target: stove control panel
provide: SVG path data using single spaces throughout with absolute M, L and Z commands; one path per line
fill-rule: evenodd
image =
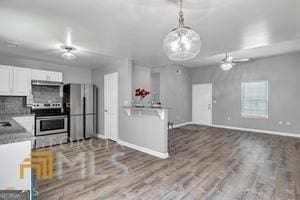
M 33 103 L 32 108 L 33 109 L 47 109 L 58 108 L 62 108 L 62 104 L 60 103 Z

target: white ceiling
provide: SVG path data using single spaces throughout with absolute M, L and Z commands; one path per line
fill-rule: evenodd
M 169 31 L 177 25 L 178 0 L 52 0 L 0 0 L 0 54 L 9 54 L 51 62 L 67 64 L 71 66 L 94 68 L 108 64 L 117 57 L 126 57 L 143 62 L 150 66 L 154 66 L 174 63 L 167 59 L 162 49 L 163 40 Z M 184 0 L 185 23 L 198 32 L 202 40 L 201 52 L 194 60 L 182 63 L 184 66 L 193 67 L 209 64 L 219 61 L 222 57 L 224 52 L 228 52 L 237 57 L 249 57 L 253 58 L 285 53 L 300 50 L 300 0 Z M 59 56 L 63 51 L 59 49 L 60 46 L 70 42 L 80 50 L 74 52 L 79 58 L 71 61 L 64 60 Z M 18 48 L 9 47 L 3 43 L 8 40 L 19 44 Z

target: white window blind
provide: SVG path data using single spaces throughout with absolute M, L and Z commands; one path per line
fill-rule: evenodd
M 261 82 L 256 82 L 242 83 L 241 88 L 241 113 L 242 117 L 259 117 L 268 118 L 268 82 L 266 81 L 259 81 Z

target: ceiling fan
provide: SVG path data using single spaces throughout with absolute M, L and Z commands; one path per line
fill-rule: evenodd
M 227 52 L 225 55 L 225 57 L 222 61 L 222 65 L 220 66 L 222 70 L 223 69 L 225 71 L 229 70 L 238 63 L 245 62 L 251 61 L 250 60 L 250 58 L 235 59 L 234 57 L 230 56 L 229 57 Z
M 102 56 L 107 56 L 104 54 L 102 54 L 98 52 L 90 51 L 86 49 L 81 48 L 77 46 L 74 46 L 72 40 L 73 31 L 72 30 L 70 27 L 67 27 L 65 33 L 65 39 L 64 41 L 60 41 L 59 39 L 60 44 L 53 46 L 53 48 L 45 50 L 44 52 L 46 53 L 49 52 L 55 52 L 61 55 L 62 58 L 68 60 L 73 60 L 81 56 L 82 55 Z
M 62 58 L 70 60 L 75 59 L 76 57 L 72 52 L 72 51 L 76 51 L 76 48 L 72 46 L 64 45 L 60 47 L 62 48 L 61 49 L 65 50 L 65 54 L 64 52 L 61 56 L 62 56 Z

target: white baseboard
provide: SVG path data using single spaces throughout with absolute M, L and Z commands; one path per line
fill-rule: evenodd
M 97 134 L 97 138 L 104 139 L 108 139 L 104 136 L 106 135 L 101 134 Z
M 116 141 L 121 145 L 126 146 L 130 148 L 134 149 L 138 151 L 144 152 L 144 153 L 164 159 L 169 157 L 169 154 L 167 153 L 163 153 L 147 148 L 143 147 L 130 143 L 120 140 Z
M 187 122 L 183 123 L 174 125 L 174 128 L 176 128 L 187 125 L 192 124 L 194 123 L 192 122 Z
M 211 126 L 218 128 L 230 129 L 235 130 L 247 131 L 251 132 L 262 133 L 276 135 L 282 136 L 297 137 L 299 138 L 300 136 L 300 134 L 292 133 L 279 132 L 275 131 L 262 130 L 258 129 L 254 129 L 238 127 L 229 126 L 219 125 L 214 124 Z

